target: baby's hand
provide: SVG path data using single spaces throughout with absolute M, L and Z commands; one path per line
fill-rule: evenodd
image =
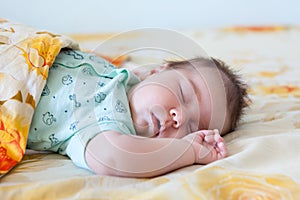
M 227 149 L 225 145 L 224 139 L 220 136 L 219 131 L 215 129 L 216 130 L 203 130 L 199 131 L 189 134 L 182 138 L 182 139 L 187 141 L 190 142 L 193 147 L 195 155 L 195 163 L 202 164 L 207 164 L 222 158 L 226 157 L 227 153 Z

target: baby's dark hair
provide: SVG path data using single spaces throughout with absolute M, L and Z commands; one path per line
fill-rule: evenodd
M 221 60 L 211 57 L 210 59 L 206 58 L 198 57 L 193 59 L 181 61 L 166 61 L 169 67 L 173 68 L 185 66 L 202 67 L 212 67 L 216 66 L 219 71 L 221 72 L 221 76 L 224 83 L 227 99 L 227 107 L 229 111 L 230 122 L 231 122 L 229 131 L 233 131 L 237 126 L 243 114 L 245 109 L 248 105 L 250 100 L 248 96 L 247 90 L 248 86 L 243 82 L 240 75 Z

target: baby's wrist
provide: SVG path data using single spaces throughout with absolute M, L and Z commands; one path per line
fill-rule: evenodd
M 196 147 L 194 147 L 194 143 L 188 140 L 184 139 L 181 139 L 186 142 L 188 146 L 187 145 L 188 156 L 189 156 L 192 163 L 193 164 L 197 163 L 196 162 L 196 160 L 197 154 Z

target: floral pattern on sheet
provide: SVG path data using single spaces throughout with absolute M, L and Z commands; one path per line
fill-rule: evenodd
M 11 169 L 18 161 L 22 159 L 24 152 L 24 148 L 21 147 L 21 144 L 24 143 L 24 139 L 25 139 L 21 133 L 27 132 L 25 131 L 28 130 L 28 125 L 23 126 L 18 122 L 22 122 L 19 120 L 9 121 L 10 118 L 6 119 L 7 120 L 2 120 L 4 116 L 2 116 L 1 115 L 0 126 L 0 136 L 1 140 L 0 155 L 0 165 L 1 171 L 6 171 Z M 2 115 L 2 111 L 1 114 Z
M 300 185 L 289 177 L 278 174 L 263 174 L 251 173 L 244 171 L 227 169 L 223 167 L 215 166 L 203 170 L 199 170 L 186 176 L 173 181 L 168 181 L 145 193 L 141 196 L 137 196 L 133 199 L 208 199 L 298 199 L 300 196 L 300 192 L 298 189 Z M 163 189 L 165 191 L 175 191 L 162 193 Z M 160 178 L 156 178 L 156 182 L 159 182 Z
M 60 49 L 64 47 L 77 48 L 79 47 L 69 39 L 63 36 L 57 35 L 44 31 L 37 31 L 30 27 L 10 22 L 4 19 L 0 19 L 0 108 L 0 175 L 6 173 L 20 161 L 25 153 L 27 137 L 30 124 L 37 102 L 38 103 L 40 96 L 48 75 L 48 71 Z
M 61 42 L 59 38 L 56 38 L 60 36 L 61 35 L 54 35 L 50 33 L 46 32 L 38 32 L 36 37 L 32 38 L 29 38 L 21 42 L 15 47 L 19 48 L 22 52 L 22 56 L 23 56 L 28 67 L 29 73 L 34 70 L 38 76 L 42 76 L 44 80 L 45 79 L 47 79 L 49 66 L 52 66 L 52 64 L 56 56 L 59 52 L 61 48 Z

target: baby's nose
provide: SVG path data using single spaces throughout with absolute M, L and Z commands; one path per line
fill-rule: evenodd
M 170 113 L 172 120 L 172 125 L 174 128 L 178 128 L 180 127 L 182 122 L 182 118 L 179 111 L 176 109 L 172 109 L 171 108 Z

